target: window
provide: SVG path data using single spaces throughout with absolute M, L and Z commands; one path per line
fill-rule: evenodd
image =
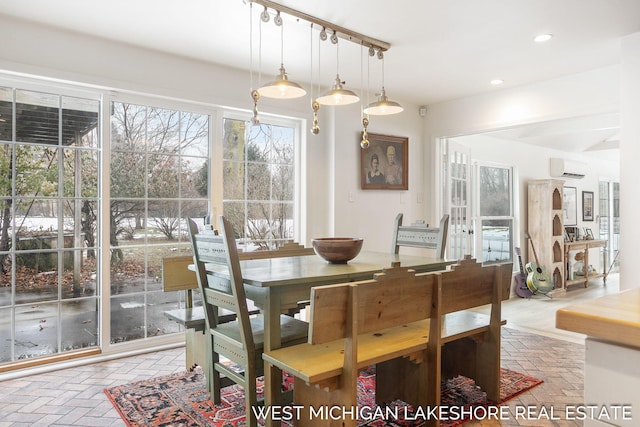
M 479 214 L 478 223 L 475 229 L 479 231 L 479 250 L 476 254 L 484 263 L 491 263 L 510 262 L 513 258 L 512 244 L 513 240 L 512 193 L 512 177 L 511 168 L 507 167 L 478 165 L 478 208 Z
M 100 152 L 98 100 L 8 87 L 0 87 L 0 342 L 0 363 L 56 354 L 99 345 L 99 290 L 96 286 L 100 245 L 97 234 L 98 214 L 98 170 Z
M 281 246 L 285 241 L 294 239 L 294 213 L 296 141 L 296 127 L 264 123 L 254 127 L 248 122 L 241 120 L 224 118 L 223 150 L 223 204 L 224 214 L 232 223 L 244 250 L 272 249 Z
M 111 126 L 110 191 L 110 225 L 111 343 L 147 338 L 178 331 L 178 325 L 165 317 L 162 312 L 180 305 L 179 294 L 162 292 L 161 263 L 163 257 L 190 253 L 190 246 L 184 217 L 203 217 L 208 213 L 209 116 L 201 114 L 126 103 L 114 102 L 112 106 Z
M 296 206 L 299 123 L 294 120 L 275 119 L 259 126 L 248 126 L 244 120 L 222 119 L 224 140 L 214 141 L 215 111 L 189 111 L 149 98 L 140 102 L 111 102 L 103 107 L 100 93 L 91 93 L 64 86 L 42 90 L 36 81 L 22 87 L 0 86 L 0 342 L 0 364 L 91 348 L 94 355 L 102 345 L 113 344 L 112 352 L 145 347 L 145 340 L 181 331 L 181 326 L 165 317 L 164 311 L 185 306 L 184 293 L 162 291 L 162 257 L 191 254 L 186 217 L 202 219 L 218 210 L 231 218 L 247 249 L 271 248 L 294 238 L 297 222 Z M 110 122 L 101 126 L 104 109 L 109 111 Z M 109 135 L 103 152 L 102 135 Z M 174 342 L 173 336 L 155 342 Z M 124 342 L 134 342 L 133 346 L 120 346 Z

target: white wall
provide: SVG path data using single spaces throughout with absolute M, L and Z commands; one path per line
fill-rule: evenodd
M 622 125 L 621 154 L 621 177 L 620 196 L 621 202 L 620 289 L 626 289 L 640 287 L 640 282 L 636 279 L 635 262 L 635 254 L 640 252 L 640 221 L 638 221 L 638 212 L 640 212 L 640 197 L 638 197 L 638 169 L 640 161 L 640 32 L 624 38 L 622 42 L 623 68 L 621 84 L 622 98 L 621 121 Z

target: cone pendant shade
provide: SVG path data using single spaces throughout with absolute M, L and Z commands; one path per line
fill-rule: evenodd
M 266 84 L 259 89 L 260 95 L 268 98 L 287 99 L 299 98 L 306 94 L 306 90 L 296 83 L 288 80 L 288 78 L 284 67 L 281 63 L 280 73 L 275 80 Z
M 322 105 L 338 106 L 342 105 L 346 105 L 358 102 L 360 99 L 356 93 L 350 90 L 342 88 L 343 83 L 340 79 L 339 75 L 337 75 L 332 89 L 315 100 Z

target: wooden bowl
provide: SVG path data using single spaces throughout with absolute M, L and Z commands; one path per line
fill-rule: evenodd
M 316 254 L 330 263 L 339 264 L 343 264 L 356 257 L 359 253 L 363 244 L 363 238 L 348 238 L 334 237 L 332 238 L 317 238 L 312 241 L 313 248 Z

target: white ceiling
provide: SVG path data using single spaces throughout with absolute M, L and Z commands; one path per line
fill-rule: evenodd
M 640 31 L 640 0 L 397 0 L 275 0 L 281 4 L 391 44 L 391 48 L 385 55 L 385 85 L 389 98 L 421 105 L 425 105 L 591 70 L 620 63 L 620 37 Z M 249 5 L 243 0 L 93 0 L 0 0 L 0 13 L 72 31 L 243 69 L 249 69 Z M 568 151 L 583 151 L 616 136 L 618 124 L 617 116 L 582 122 L 595 130 L 589 133 L 575 121 L 563 127 L 559 121 L 543 129 L 530 127 L 519 131 L 520 137 L 531 143 L 558 145 L 559 138 L 549 134 L 554 129 L 560 129 Z M 290 79 L 310 84 L 310 24 L 285 17 L 283 58 Z M 367 59 L 362 73 L 359 45 L 340 39 L 340 75 L 351 89 L 360 90 L 362 77 L 367 75 Z M 280 32 L 271 22 L 262 25 L 261 71 L 264 79 L 270 79 L 280 66 Z M 329 85 L 336 76 L 336 48 L 327 41 L 321 45 L 321 79 L 315 78 L 315 84 Z M 371 90 L 381 85 L 381 62 L 371 59 L 369 75 Z M 257 72 L 258 14 L 263 8 L 254 4 L 254 71 Z M 555 36 L 549 43 L 537 44 L 531 40 L 538 33 L 551 33 Z M 506 82 L 497 88 L 488 83 L 496 77 Z M 576 127 L 582 134 L 568 132 Z

